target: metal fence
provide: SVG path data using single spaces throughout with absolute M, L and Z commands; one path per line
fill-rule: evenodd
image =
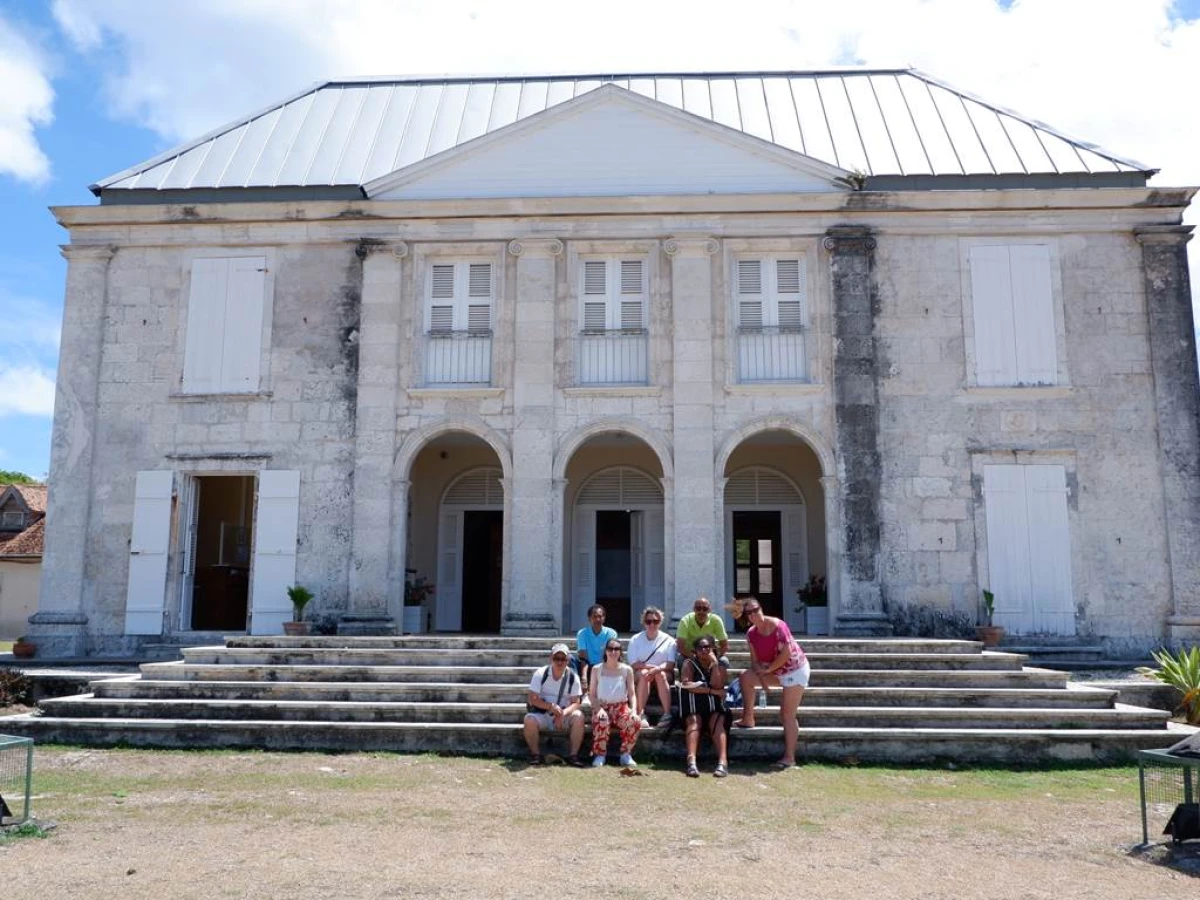
M 445 385 L 489 385 L 491 381 L 492 335 L 491 331 L 455 331 L 451 332 L 431 332 L 426 335 L 425 382 L 426 386 Z
M 579 385 L 648 385 L 648 362 L 647 358 L 648 338 L 646 330 L 617 330 L 587 331 L 579 335 L 577 348 L 578 380 Z
M 739 329 L 737 336 L 738 346 L 738 378 L 740 383 L 786 382 L 802 382 L 807 380 L 805 352 L 805 333 L 801 330 L 782 330 L 776 327 Z
M 1200 838 L 1200 827 L 1195 818 L 1200 797 L 1200 758 L 1179 756 L 1160 750 L 1146 750 L 1138 752 L 1138 762 L 1143 838 L 1143 843 L 1148 843 L 1152 834 L 1157 837 L 1170 831 L 1173 840 L 1178 841 L 1190 837 Z
M 29 819 L 33 754 L 33 739 L 6 735 L 0 735 L 0 825 L 19 824 Z

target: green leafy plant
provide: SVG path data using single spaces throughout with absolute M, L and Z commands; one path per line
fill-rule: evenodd
M 18 705 L 23 706 L 32 706 L 33 690 L 33 681 L 19 669 L 0 669 L 0 706 Z
M 1152 654 L 1159 668 L 1139 667 L 1138 672 L 1142 674 L 1174 687 L 1182 693 L 1181 707 L 1188 725 L 1200 725 L 1200 646 L 1194 646 L 1189 650 L 1185 648 L 1173 653 L 1165 648 Z
M 989 590 L 984 589 L 982 592 L 984 614 L 985 622 L 983 624 L 988 627 L 992 627 L 993 623 L 995 594 Z
M 825 576 L 811 575 L 807 583 L 796 591 L 800 603 L 794 611 L 798 612 L 807 607 L 824 607 L 828 605 L 827 582 Z
M 304 609 L 314 597 L 313 593 L 301 585 L 297 584 L 287 588 L 287 593 L 289 598 L 293 605 L 294 614 L 293 621 L 298 622 L 302 621 Z
M 405 584 L 404 602 L 405 606 L 420 606 L 428 596 L 432 596 L 435 592 L 435 586 L 422 576 L 416 578 Z

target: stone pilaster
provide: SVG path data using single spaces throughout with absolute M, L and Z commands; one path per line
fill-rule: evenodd
M 29 620 L 30 634 L 46 657 L 81 656 L 86 653 L 86 614 L 83 600 L 86 553 L 92 494 L 92 476 L 101 358 L 107 301 L 109 264 L 115 253 L 114 247 L 67 245 L 61 248 L 68 266 L 52 437 L 45 543 L 38 610 Z
M 715 399 L 713 341 L 714 302 L 711 258 L 720 248 L 719 242 L 708 236 L 673 237 L 665 242 L 664 249 L 671 260 L 673 367 L 673 432 L 674 474 L 673 485 L 674 591 L 669 601 L 672 622 L 688 612 L 697 596 L 708 596 L 719 609 L 724 590 L 719 578 L 719 560 L 722 554 L 719 506 L 713 471 L 715 457 L 714 412 Z
M 396 424 L 400 338 L 402 265 L 409 252 L 406 244 L 362 241 L 355 250 L 363 264 L 362 293 L 358 343 L 359 358 L 355 426 L 355 459 L 353 488 L 352 555 L 349 576 L 349 623 L 359 634 L 366 630 L 393 631 L 403 602 L 403 572 L 394 571 L 391 542 L 393 531 L 393 460 L 396 450 Z
M 1151 226 L 1134 229 L 1134 236 L 1142 246 L 1143 266 L 1160 456 L 1162 470 L 1173 609 L 1168 621 L 1168 635 L 1172 643 L 1200 641 L 1200 388 L 1186 246 L 1193 226 Z
M 554 510 L 556 493 L 550 464 L 555 450 L 555 393 L 554 338 L 557 262 L 563 251 L 563 243 L 555 238 L 512 241 L 507 248 L 516 261 L 515 332 L 521 348 L 514 363 L 511 515 L 504 527 L 511 537 L 505 542 L 509 557 L 506 561 L 510 587 L 502 617 L 502 631 L 507 634 L 558 634 L 562 609 L 562 583 L 552 583 L 555 555 L 563 553 L 563 546 L 554 546 L 555 522 L 561 520 L 561 510 Z
M 836 600 L 838 613 L 834 628 L 841 635 L 877 635 L 891 633 L 884 610 L 879 568 L 881 532 L 880 522 L 882 466 L 879 446 L 878 369 L 876 321 L 879 305 L 874 269 L 875 239 L 866 227 L 840 226 L 829 229 L 823 243 L 830 256 L 831 287 L 834 318 L 834 384 L 839 486 L 840 558 L 840 595 Z

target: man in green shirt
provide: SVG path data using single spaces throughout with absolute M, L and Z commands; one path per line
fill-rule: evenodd
M 716 644 L 719 663 L 723 669 L 728 669 L 729 663 L 727 655 L 728 647 L 728 638 L 723 621 L 718 615 L 712 613 L 711 602 L 705 597 L 701 596 L 694 603 L 693 612 L 686 615 L 680 620 L 676 634 L 677 651 L 680 657 L 693 658 L 695 654 L 694 647 L 695 643 L 701 636 L 706 635 L 712 638 Z

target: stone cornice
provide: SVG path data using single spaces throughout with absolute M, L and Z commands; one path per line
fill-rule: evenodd
M 112 258 L 118 248 L 112 244 L 92 245 L 66 244 L 68 245 L 60 245 L 60 252 L 63 257 L 71 261 L 80 260 L 90 260 L 106 262 Z
M 556 238 L 524 238 L 510 241 L 507 246 L 508 253 L 516 257 L 557 257 L 563 253 L 564 245 L 562 241 Z
M 827 231 L 822 243 L 824 249 L 835 254 L 847 254 L 870 255 L 876 248 L 876 241 L 870 228 L 861 226 L 834 226 Z

